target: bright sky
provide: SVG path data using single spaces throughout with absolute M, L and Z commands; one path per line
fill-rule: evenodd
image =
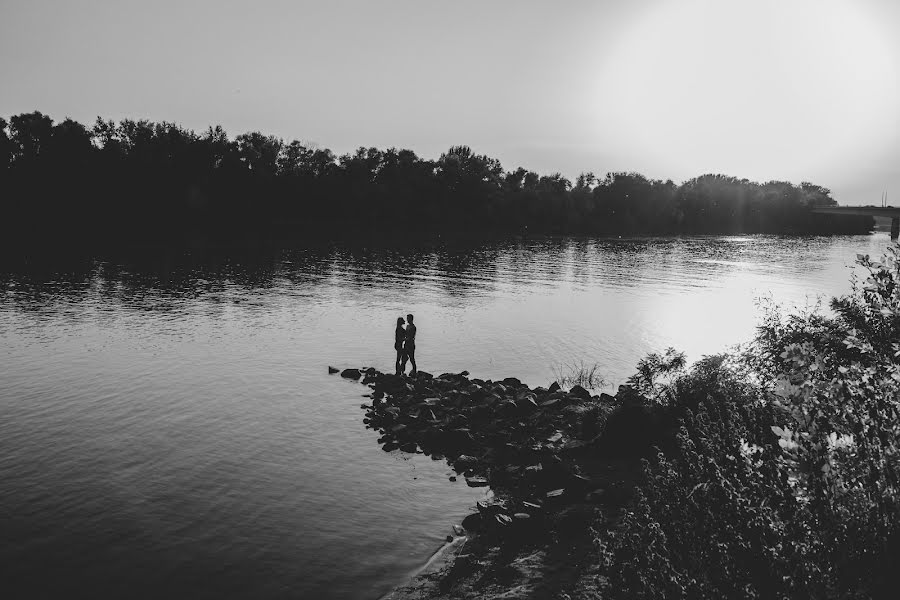
M 330 1 L 130 0 L 3 0 L 0 27 L 0 116 L 41 109 L 58 121 L 68 116 L 90 125 L 96 116 L 174 121 L 199 131 L 221 123 L 232 136 L 250 129 L 320 144 L 340 154 L 362 146 L 410 148 L 431 159 L 452 145 L 464 144 L 501 159 L 507 169 L 523 166 L 542 173 L 558 171 L 573 179 L 581 171 L 631 170 L 677 181 L 713 171 L 759 180 L 809 180 L 832 189 L 841 204 L 878 204 L 884 188 L 895 206 L 900 204 L 900 3 L 888 0 L 584 0 L 561 2 L 384 0 Z

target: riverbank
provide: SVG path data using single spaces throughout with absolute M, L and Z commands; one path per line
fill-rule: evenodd
M 411 598 L 774 598 L 894 598 L 900 581 L 900 504 L 897 424 L 900 419 L 900 246 L 892 245 L 880 261 L 861 254 L 856 262 L 869 273 L 863 284 L 831 302 L 833 316 L 813 313 L 785 316 L 774 308 L 767 311 L 753 341 L 732 353 L 703 357 L 687 370 L 684 355 L 671 349 L 644 357 L 616 396 L 592 395 L 584 388 L 530 387 L 511 377 L 497 382 L 469 379 L 466 373 L 406 378 L 372 370 L 345 370 L 340 375 L 367 383 L 373 389 L 364 422 L 380 431 L 383 449 L 425 453 L 448 462 L 469 486 L 491 486 L 496 495 L 462 523 L 475 536 L 471 551 L 428 581 L 407 586 Z
M 590 597 L 603 587 L 597 539 L 618 524 L 623 508 L 631 502 L 635 483 L 641 472 L 640 459 L 674 443 L 675 420 L 663 406 L 652 406 L 632 389 L 622 385 L 617 395 L 594 395 L 577 385 L 566 391 L 556 385 L 532 388 L 512 377 L 497 381 L 469 378 L 467 372 L 434 376 L 422 371 L 414 378 L 400 377 L 371 369 L 345 369 L 340 375 L 369 385 L 371 402 L 362 405 L 365 425 L 379 431 L 383 450 L 425 454 L 436 460 L 445 460 L 467 486 L 492 488 L 493 498 L 478 503 L 477 510 L 462 521 L 466 537 L 452 542 L 420 573 L 385 597 L 394 600 L 436 598 Z

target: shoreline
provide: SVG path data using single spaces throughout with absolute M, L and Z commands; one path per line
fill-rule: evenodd
M 467 543 L 470 539 L 467 535 L 460 535 L 443 544 L 419 567 L 409 573 L 402 583 L 395 586 L 390 590 L 378 597 L 378 600 L 412 600 L 430 598 L 436 590 L 441 573 L 452 568 L 459 553 L 464 550 Z
M 329 372 L 370 387 L 371 403 L 362 404 L 365 425 L 382 433 L 378 440 L 383 450 L 426 454 L 434 460 L 444 460 L 469 487 L 490 487 L 494 497 L 477 502 L 477 511 L 464 518 L 459 535 L 436 551 L 419 569 L 381 598 L 391 600 L 557 597 L 564 593 L 590 597 L 603 586 L 595 536 L 618 526 L 623 510 L 631 504 L 634 485 L 641 473 L 640 459 L 674 441 L 675 422 L 664 407 L 652 405 L 626 385 L 614 395 L 594 395 L 577 385 L 566 391 L 558 385 L 531 387 L 512 377 L 497 381 L 469 378 L 468 372 L 434 375 L 420 371 L 415 378 L 386 374 L 371 368 L 337 370 L 329 367 Z

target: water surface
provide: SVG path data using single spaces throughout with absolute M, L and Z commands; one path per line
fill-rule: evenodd
M 251 253 L 157 252 L 80 260 L 0 267 L 0 557 L 6 585 L 26 590 L 25 596 L 163 597 L 376 598 L 421 563 L 485 492 L 448 481 L 449 467 L 426 457 L 383 452 L 361 422 L 364 387 L 326 374 L 326 365 L 392 367 L 395 317 L 414 312 L 418 328 L 417 358 L 421 368 L 436 373 L 466 369 L 481 378 L 517 377 L 533 385 L 550 383 L 564 362 L 598 363 L 611 387 L 623 382 L 642 355 L 674 345 L 695 359 L 749 338 L 758 319 L 757 297 L 802 307 L 845 290 L 856 253 L 880 254 L 890 241 L 885 233 L 871 236 L 822 238 L 732 237 L 617 239 L 564 238 L 427 244 L 416 250 L 331 244 Z

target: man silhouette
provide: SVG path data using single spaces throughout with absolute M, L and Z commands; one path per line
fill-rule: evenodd
M 417 370 L 415 358 L 415 339 L 417 329 L 413 321 L 413 315 L 408 313 L 407 320 L 406 335 L 404 345 L 404 354 L 401 367 L 401 372 L 405 372 L 407 358 L 410 361 L 412 368 L 409 375 L 414 376 L 417 374 Z

